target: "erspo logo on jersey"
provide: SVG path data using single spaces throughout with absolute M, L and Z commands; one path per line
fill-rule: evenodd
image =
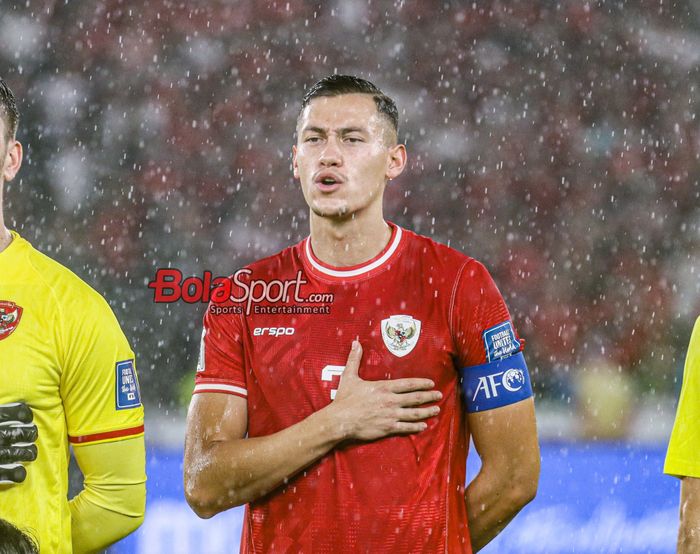
M 20 322 L 23 310 L 20 306 L 10 301 L 0 301 L 0 341 L 6 338 L 16 329 Z
M 148 287 L 154 289 L 154 303 L 170 303 L 182 300 L 187 303 L 204 302 L 213 302 L 209 312 L 215 315 L 235 313 L 248 315 L 252 312 L 270 314 L 330 314 L 330 305 L 334 299 L 333 293 L 313 293 L 305 295 L 302 290 L 308 282 L 303 277 L 303 273 L 300 269 L 294 279 L 253 279 L 251 270 L 246 268 L 240 270 L 230 277 L 213 277 L 212 272 L 206 270 L 202 277 L 192 276 L 183 279 L 183 274 L 180 270 L 171 268 L 162 268 L 157 270 L 155 278 L 148 283 Z M 276 304 L 263 306 L 262 303 Z M 235 305 L 226 305 L 226 303 L 235 303 Z
M 294 327 L 255 327 L 253 334 L 255 336 L 263 336 L 268 335 L 272 337 L 277 337 L 293 335 L 296 331 Z

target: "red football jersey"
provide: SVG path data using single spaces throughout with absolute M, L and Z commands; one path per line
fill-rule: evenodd
M 268 291 L 274 296 L 283 282 L 304 281 L 296 294 L 288 287 L 288 303 L 264 301 L 253 304 L 248 314 L 239 312 L 246 302 L 211 303 L 204 319 L 203 343 L 194 392 L 218 392 L 239 395 L 248 401 L 248 437 L 270 435 L 298 422 L 331 403 L 354 338 L 358 336 L 364 351 L 359 373 L 364 380 L 378 380 L 414 377 L 431 378 L 443 395 L 438 416 L 428 420 L 428 429 L 415 435 L 391 437 L 371 442 L 344 443 L 271 493 L 247 506 L 240 552 L 263 553 L 472 553 L 464 497 L 469 436 L 460 386 L 460 369 L 485 363 L 488 355 L 482 333 L 510 319 L 507 308 L 490 275 L 479 262 L 446 246 L 392 224 L 392 236 L 386 248 L 372 260 L 358 266 L 338 268 L 328 266 L 314 256 L 309 239 L 249 266 L 242 282 L 281 280 Z

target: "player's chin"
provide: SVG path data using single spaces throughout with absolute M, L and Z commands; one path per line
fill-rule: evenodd
M 350 216 L 352 212 L 347 202 L 343 201 L 327 199 L 322 199 L 311 202 L 310 207 L 313 213 L 319 217 L 344 219 Z

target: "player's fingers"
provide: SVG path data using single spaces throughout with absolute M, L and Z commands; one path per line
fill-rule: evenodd
M 362 352 L 362 347 L 358 340 L 353 340 L 350 353 L 347 359 L 345 369 L 343 372 L 343 376 L 357 377 L 359 372 L 359 366 L 361 361 L 363 350 Z
M 29 445 L 16 445 L 0 447 L 0 464 L 6 464 L 25 461 L 33 461 L 37 458 L 38 452 L 36 445 L 31 444 Z
M 391 434 L 399 434 L 401 435 L 418 433 L 425 430 L 427 428 L 427 424 L 424 422 L 408 422 L 400 421 L 393 424 L 393 429 Z
M 33 419 L 33 412 L 24 402 L 13 402 L 12 403 L 0 404 L 0 423 L 11 421 L 17 421 L 25 423 L 30 423 Z
M 399 393 L 404 393 L 408 392 L 433 389 L 435 385 L 433 381 L 429 379 L 419 378 L 404 378 L 400 379 L 390 380 L 383 382 L 390 392 Z
M 440 410 L 436 405 L 431 407 L 423 408 L 405 408 L 400 410 L 398 416 L 398 420 L 405 422 L 412 422 L 421 421 L 438 415 Z
M 7 422 L 0 425 L 0 446 L 4 446 L 19 443 L 32 443 L 36 441 L 38 436 L 38 431 L 36 425 L 29 423 Z
M 397 395 L 398 403 L 400 407 L 414 407 L 433 402 L 439 401 L 442 397 L 442 392 L 435 390 L 432 391 L 410 392 Z
M 16 463 L 14 464 L 10 464 L 0 465 L 0 485 L 21 483 L 26 479 L 26 469 L 20 464 Z

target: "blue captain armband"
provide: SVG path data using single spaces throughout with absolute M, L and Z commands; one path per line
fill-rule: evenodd
M 506 406 L 528 398 L 533 395 L 528 369 L 522 352 L 517 353 L 502 359 L 476 366 L 464 368 L 460 371 L 462 378 L 462 387 L 468 413 L 480 412 Z

